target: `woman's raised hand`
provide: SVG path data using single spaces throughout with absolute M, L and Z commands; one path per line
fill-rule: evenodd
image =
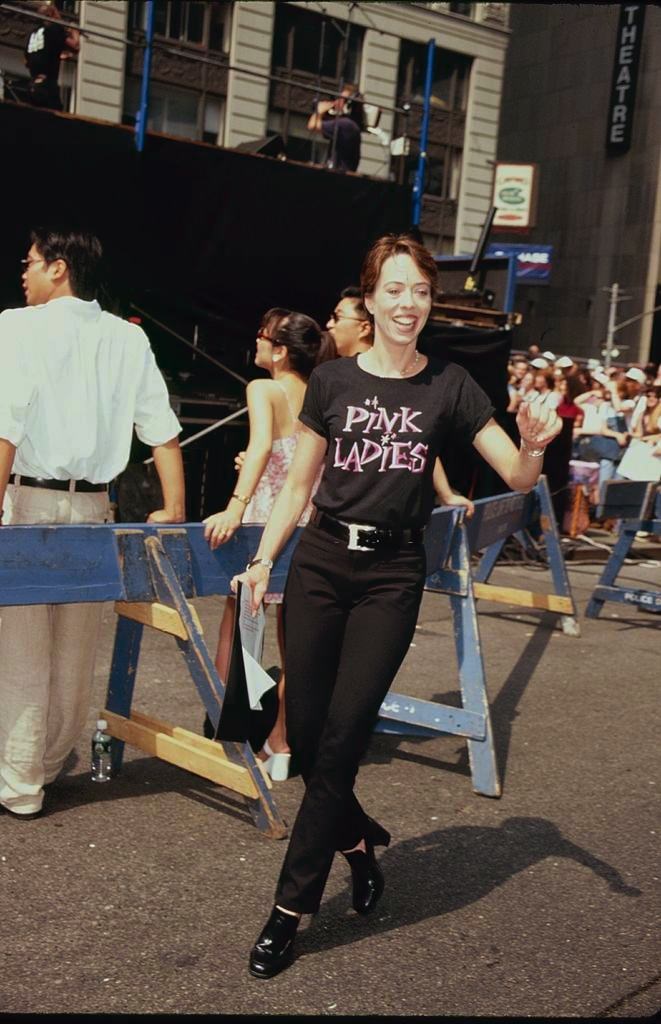
M 534 399 L 529 402 L 522 402 L 517 413 L 516 421 L 520 436 L 533 447 L 544 447 L 562 430 L 562 422 L 555 410 L 542 396 Z

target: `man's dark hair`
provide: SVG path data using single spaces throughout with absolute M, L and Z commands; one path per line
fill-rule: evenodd
M 349 299 L 353 301 L 355 310 L 358 315 L 366 320 L 369 320 L 369 315 L 364 303 L 362 293 L 360 287 L 356 286 L 348 286 L 341 291 L 340 299 Z
M 63 259 L 67 265 L 72 293 L 78 298 L 88 301 L 96 297 L 100 281 L 100 267 L 102 255 L 102 247 L 98 238 L 90 232 L 50 227 L 39 227 L 32 230 L 30 236 L 31 242 L 36 248 L 47 263 L 51 263 L 57 259 Z

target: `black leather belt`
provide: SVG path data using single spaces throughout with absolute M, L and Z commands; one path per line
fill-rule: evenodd
M 422 543 L 424 535 L 424 528 L 420 527 L 393 529 L 371 526 L 366 524 L 344 523 L 321 511 L 315 510 L 309 522 L 328 533 L 345 541 L 349 550 L 373 550 L 383 545 L 397 546 Z
M 47 478 L 34 478 L 25 476 L 18 474 L 10 474 L 10 483 L 15 484 L 20 480 L 20 486 L 24 486 L 40 488 L 63 491 L 70 491 L 72 481 Z M 77 492 L 107 492 L 108 488 L 108 483 L 100 483 L 96 484 L 85 480 L 75 480 L 73 490 Z

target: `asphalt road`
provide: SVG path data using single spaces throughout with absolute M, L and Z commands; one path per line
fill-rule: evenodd
M 106 609 L 88 725 L 70 765 L 49 793 L 47 813 L 31 823 L 0 815 L 0 1011 L 6 1014 L 162 1014 L 645 1017 L 658 1013 L 661 1003 L 659 860 L 660 809 L 659 616 L 612 604 L 598 621 L 581 619 L 581 637 L 563 635 L 556 616 L 481 602 L 479 619 L 503 793 L 497 800 L 472 792 L 465 741 L 451 737 L 417 740 L 375 735 L 356 787 L 366 806 L 393 834 L 392 846 L 380 855 L 388 886 L 374 916 L 363 920 L 352 912 L 345 863 L 335 862 L 320 913 L 300 928 L 295 965 L 270 982 L 248 976 L 247 954 L 268 914 L 285 844 L 263 837 L 253 825 L 241 797 L 129 747 L 121 775 L 103 786 L 89 782 L 89 742 L 98 708 L 104 707 L 115 615 Z M 453 704 L 459 699 L 449 601 L 426 594 L 414 644 L 394 686 L 397 691 Z M 203 710 L 173 639 L 151 632 L 143 643 L 134 706 L 172 723 L 201 731 Z M 548 590 L 546 573 L 520 566 L 497 568 L 491 581 Z M 582 563 L 568 567 L 576 601 L 583 611 L 601 566 Z M 299 777 L 273 787 L 280 812 L 293 821 L 303 787 Z M 661 588 L 659 562 L 626 567 L 631 585 Z M 195 601 L 208 637 L 214 637 L 220 612 L 220 598 Z M 274 622 L 269 613 L 266 665 L 274 663 Z

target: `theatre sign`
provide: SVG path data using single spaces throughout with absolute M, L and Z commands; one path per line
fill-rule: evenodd
M 645 3 L 637 4 L 622 4 L 617 33 L 610 104 L 608 118 L 606 147 L 611 154 L 626 153 L 630 147 L 635 104 L 636 89 L 645 14 Z

